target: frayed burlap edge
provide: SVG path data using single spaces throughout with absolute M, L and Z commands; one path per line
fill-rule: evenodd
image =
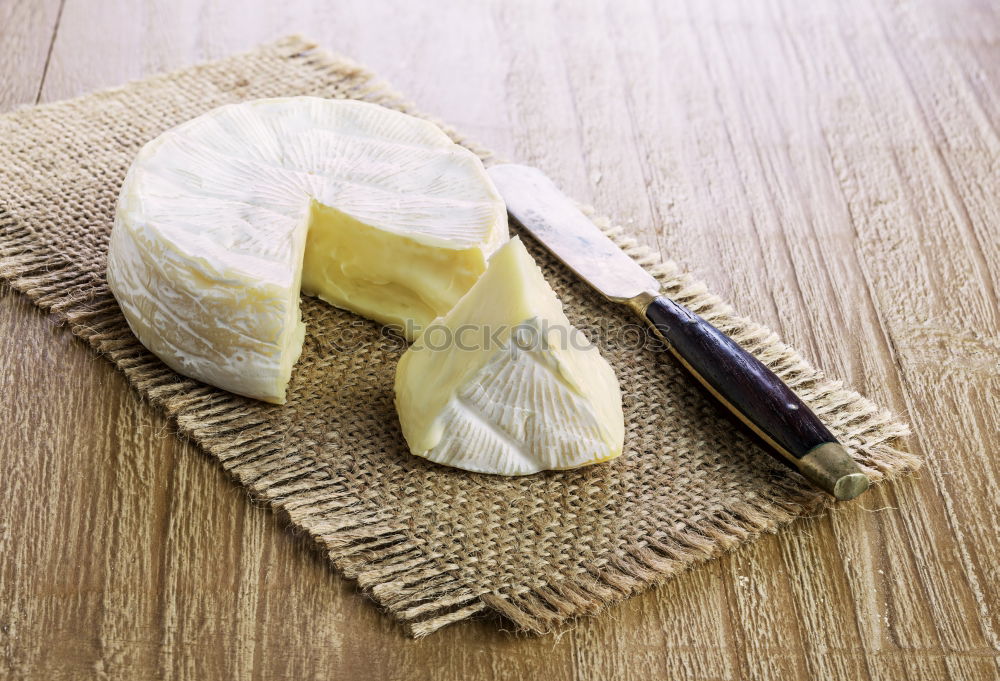
M 294 526 L 319 509 L 341 508 L 336 527 L 311 526 L 309 534 L 341 572 L 351 578 L 414 636 L 424 636 L 446 625 L 489 611 L 500 614 L 524 632 L 543 633 L 557 629 L 576 616 L 591 615 L 629 596 L 829 504 L 823 496 L 803 492 L 803 486 L 791 476 L 775 482 L 772 493 L 760 495 L 724 517 L 694 519 L 683 529 L 668 529 L 667 539 L 650 540 L 622 555 L 570 575 L 558 575 L 545 584 L 505 594 L 473 591 L 450 575 L 432 568 L 408 539 L 371 512 L 352 513 L 352 490 L 334 487 L 316 491 L 316 501 L 285 500 L 290 491 L 299 492 L 295 472 L 280 471 L 247 481 L 233 469 L 248 458 L 281 460 L 280 440 L 241 400 L 172 372 L 142 347 L 132 335 L 101 274 L 77 271 L 62 255 L 43 246 L 27 225 L 20 224 L 9 214 L 0 212 L 0 279 L 70 325 L 72 331 L 120 368 L 137 391 L 176 422 L 179 433 L 201 444 L 256 497 L 287 514 Z M 908 427 L 866 398 L 819 373 L 766 327 L 733 314 L 730 307 L 673 262 L 662 262 L 657 253 L 641 245 L 623 229 L 584 207 L 603 231 L 662 283 L 664 291 L 722 329 L 779 374 L 818 413 L 851 451 L 874 483 L 917 469 L 921 458 L 896 447 L 898 439 L 908 434 Z M 321 70 L 357 76 L 364 85 L 350 94 L 368 101 L 383 101 L 415 115 L 421 115 L 386 84 L 355 63 L 319 50 L 314 43 L 292 36 L 265 47 Z M 480 155 L 487 164 L 498 162 L 492 153 L 442 125 L 452 137 Z

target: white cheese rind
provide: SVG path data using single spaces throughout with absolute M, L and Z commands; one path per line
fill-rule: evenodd
M 504 205 L 477 156 L 457 145 L 431 123 L 368 103 L 303 97 L 263 100 L 224 106 L 166 132 L 142 148 L 123 183 L 108 258 L 108 281 L 131 327 L 142 343 L 176 371 L 238 394 L 283 403 L 291 369 L 301 349 L 303 332 L 298 307 L 304 249 L 316 205 L 333 208 L 379 235 L 385 245 L 378 262 L 393 261 L 393 249 L 412 243 L 442 254 L 446 265 L 456 259 L 478 271 L 441 292 L 427 274 L 429 263 L 401 256 L 388 281 L 366 282 L 366 261 L 330 265 L 331 254 L 311 254 L 310 262 L 326 267 L 330 286 L 307 270 L 307 279 L 320 282 L 307 292 L 381 321 L 420 328 L 454 304 L 483 268 L 489 255 L 508 238 Z M 385 310 L 379 309 L 381 287 L 394 291 Z
M 412 453 L 442 464 L 484 473 L 523 475 L 540 471 L 573 468 L 612 459 L 623 452 L 624 424 L 620 389 L 613 370 L 590 342 L 568 322 L 557 297 L 517 237 L 492 255 L 487 271 L 448 314 L 434 322 L 402 357 L 396 372 L 395 397 L 401 428 Z

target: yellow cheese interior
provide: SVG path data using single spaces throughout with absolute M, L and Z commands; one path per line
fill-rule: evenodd
M 412 341 L 437 317 L 444 315 L 475 282 L 486 267 L 485 255 L 479 248 L 457 249 L 422 243 L 416 239 L 366 224 L 339 210 L 313 201 L 311 205 L 302 273 L 302 292 L 396 328 Z
M 427 336 L 402 357 L 397 376 L 408 376 L 411 380 L 398 382 L 401 393 L 396 405 L 412 406 L 415 417 L 402 419 L 407 424 L 419 424 L 409 429 L 408 441 L 414 450 L 422 452 L 432 449 L 443 436 L 437 417 L 458 390 L 472 379 L 492 357 L 506 346 L 514 329 L 524 321 L 537 317 L 557 319 L 562 316 L 561 305 L 520 243 L 514 239 L 490 257 L 489 267 L 477 283 L 444 318 L 429 329 Z M 424 348 L 443 348 L 435 353 Z
M 402 357 L 396 373 L 395 396 L 401 427 L 412 452 L 440 463 L 488 473 L 521 474 L 544 469 L 561 469 L 605 461 L 621 454 L 624 429 L 620 391 L 613 370 L 583 335 L 571 326 L 556 295 L 516 236 L 492 255 L 487 271 L 448 313 L 429 327 Z

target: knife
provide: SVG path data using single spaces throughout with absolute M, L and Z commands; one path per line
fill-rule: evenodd
M 869 488 L 868 478 L 824 424 L 782 380 L 740 345 L 693 312 L 662 294 L 658 281 L 608 238 L 546 175 L 532 167 L 514 164 L 493 165 L 488 171 L 507 206 L 511 218 L 592 287 L 609 300 L 626 305 L 652 328 L 669 351 L 711 394 L 767 444 L 775 457 L 807 478 L 814 485 L 839 500 L 853 499 Z

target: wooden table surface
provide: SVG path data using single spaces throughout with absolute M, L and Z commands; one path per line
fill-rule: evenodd
M 588 200 L 703 277 L 747 314 L 768 323 L 819 365 L 905 417 L 915 430 L 908 446 L 928 458 L 922 471 L 653 589 L 560 636 L 525 639 L 485 621 L 456 625 L 423 640 L 411 640 L 265 508 L 254 506 L 210 458 L 172 435 L 171 425 L 130 391 L 123 376 L 15 292 L 0 297 L 0 659 L 0 678 L 33 679 L 593 679 L 997 679 L 1000 674 L 1000 461 L 996 446 L 1000 400 L 1000 125 L 1000 5 L 989 0 L 736 0 L 503 2 L 334 0 L 0 0 L 0 109 L 61 99 L 300 32 L 377 70 L 420 105 L 509 157 L 541 166 L 577 197 Z

